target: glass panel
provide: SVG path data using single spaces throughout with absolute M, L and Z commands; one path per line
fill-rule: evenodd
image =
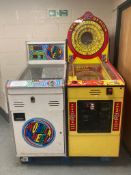
M 114 73 L 110 68 L 108 64 L 82 64 L 84 65 L 80 64 L 79 65 L 75 64 L 72 64 L 74 65 L 69 65 L 69 71 L 68 76 L 76 76 L 77 80 L 110 80 L 117 79 L 116 75 Z
M 64 75 L 64 65 L 46 65 L 42 66 L 38 67 L 39 66 L 32 67 L 28 67 L 20 78 L 20 80 L 33 80 L 48 79 L 63 79 Z
M 94 64 L 96 65 L 74 65 L 70 66 L 69 71 L 69 76 L 76 76 L 77 78 L 77 80 L 101 80 L 109 78 L 103 73 L 103 71 L 102 66 L 98 64 Z
M 103 66 L 106 70 L 108 74 L 111 78 L 113 80 L 119 79 L 118 78 L 112 70 L 108 64 L 104 63 L 103 62 Z M 117 71 L 116 74 L 118 75 Z

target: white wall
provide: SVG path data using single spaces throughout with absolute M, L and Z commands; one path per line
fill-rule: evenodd
M 5 0 L 0 2 L 0 69 L 1 74 L 0 79 L 1 80 L 0 85 L 0 105 L 7 111 L 6 107 L 5 90 L 5 81 L 11 79 L 15 79 L 19 76 L 26 66 L 27 62 L 26 57 L 26 48 L 25 41 L 44 41 L 55 40 L 53 41 L 63 40 L 66 38 L 67 32 L 69 27 L 74 20 L 82 15 L 86 11 L 92 11 L 95 15 L 100 17 L 106 24 L 109 30 L 110 38 L 111 36 L 111 42 L 114 35 L 114 31 L 112 18 L 113 6 L 113 1 L 111 0 L 68 0 L 63 1 L 61 0 Z M 53 18 L 49 18 L 47 14 L 48 9 L 69 9 L 69 17 Z M 110 53 L 113 54 L 113 48 Z

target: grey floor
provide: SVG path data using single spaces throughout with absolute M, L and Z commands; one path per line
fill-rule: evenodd
M 21 164 L 18 158 L 15 157 L 15 150 L 12 137 L 11 136 L 11 129 L 8 123 L 0 115 L 0 175 L 80 175 L 111 175 L 131 175 L 131 159 L 123 148 L 121 151 L 121 154 L 119 158 L 115 159 L 114 159 L 110 162 L 103 162 L 98 159 L 94 158 L 83 159 L 73 160 L 69 163 L 68 161 L 64 164 L 65 160 L 56 160 L 52 161 L 52 160 L 39 159 L 35 159 L 29 164 Z

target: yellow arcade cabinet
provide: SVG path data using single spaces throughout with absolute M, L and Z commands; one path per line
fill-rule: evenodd
M 108 31 L 106 26 L 103 21 L 89 12 L 86 12 L 84 15 L 73 22 L 69 29 L 67 39 L 68 64 L 67 77 L 67 86 L 68 120 L 68 153 L 69 157 L 89 156 L 102 157 L 118 157 L 119 155 L 120 137 L 121 131 L 122 111 L 123 107 L 124 87 L 125 85 L 123 80 L 119 74 L 114 68 L 111 64 L 108 58 L 109 38 Z

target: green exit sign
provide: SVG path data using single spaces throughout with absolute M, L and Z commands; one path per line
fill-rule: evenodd
M 48 13 L 49 16 L 51 17 L 56 16 L 56 10 L 49 10 Z
M 68 10 L 49 10 L 48 13 L 49 17 L 64 17 L 68 16 Z
M 68 16 L 68 10 L 59 10 L 59 16 Z

